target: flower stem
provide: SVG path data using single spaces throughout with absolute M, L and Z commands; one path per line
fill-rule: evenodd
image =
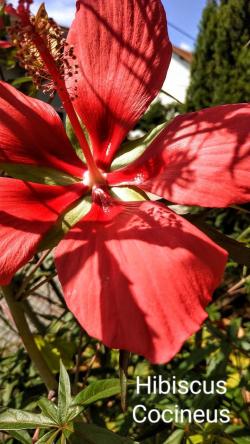
M 28 353 L 32 361 L 36 367 L 39 373 L 41 378 L 45 384 L 48 390 L 53 390 L 57 388 L 57 382 L 49 368 L 46 362 L 38 348 L 36 344 L 33 336 L 28 325 L 27 321 L 21 306 L 20 302 L 16 301 L 15 296 L 12 285 L 1 287 L 4 296 L 14 321 L 19 334 Z

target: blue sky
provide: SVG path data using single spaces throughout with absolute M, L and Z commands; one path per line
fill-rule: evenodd
M 162 0 L 167 13 L 169 23 L 169 32 L 172 43 L 183 48 L 192 49 L 194 42 L 186 36 L 176 31 L 170 25 L 171 24 L 180 28 L 185 32 L 193 37 L 197 37 L 198 24 L 202 14 L 202 10 L 206 3 L 206 0 Z M 50 15 L 59 23 L 63 25 L 69 25 L 73 19 L 75 8 L 75 0 L 45 0 L 46 7 Z M 34 10 L 36 10 L 42 0 L 34 0 Z M 116 0 L 119 1 L 123 0 Z
M 177 46 L 182 46 L 185 50 L 185 46 L 192 48 L 195 43 L 190 39 L 178 32 L 173 29 L 170 25 L 170 23 L 180 28 L 185 32 L 196 38 L 198 30 L 198 26 L 202 13 L 203 8 L 206 4 L 206 0 L 163 0 L 163 3 L 166 10 L 169 23 L 169 30 L 170 38 L 173 44 Z

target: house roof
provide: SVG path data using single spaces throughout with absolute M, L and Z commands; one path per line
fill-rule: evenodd
M 177 55 L 188 63 L 191 64 L 193 56 L 193 54 L 192 53 L 188 51 L 175 46 L 173 46 L 173 53 Z

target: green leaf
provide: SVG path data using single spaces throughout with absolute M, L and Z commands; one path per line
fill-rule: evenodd
M 240 330 L 242 319 L 240 318 L 236 318 L 232 320 L 229 326 L 229 335 L 232 340 L 237 340 L 238 338 L 239 328 Z
M 68 422 L 72 421 L 75 418 L 81 414 L 84 408 L 84 406 L 77 405 L 73 405 L 71 404 L 69 408 L 67 419 Z
M 55 422 L 49 418 L 42 414 L 38 414 L 27 412 L 20 410 L 8 409 L 0 415 L 0 430 L 20 430 L 29 429 L 44 428 L 55 427 Z
M 60 444 L 66 444 L 66 438 L 62 433 L 60 440 Z
M 103 428 L 90 424 L 75 424 L 75 430 L 73 434 L 69 438 L 69 442 L 73 444 L 78 444 L 80 443 L 89 444 L 134 444 L 136 443 L 129 438 L 119 436 Z
M 51 432 L 51 431 L 42 436 L 36 443 L 37 444 L 53 444 L 55 439 L 59 432 L 59 430 L 58 430 Z
M 197 435 L 189 436 L 188 441 L 188 443 L 193 444 L 203 444 L 203 436 L 199 434 L 195 434 Z
M 121 147 L 116 156 L 112 162 L 110 169 L 112 171 L 123 167 L 131 163 L 141 156 L 145 152 L 148 147 L 158 135 L 162 131 L 166 125 L 166 123 L 160 125 L 155 128 L 149 133 L 142 137 L 136 140 L 125 142 Z
M 120 393 L 121 389 L 120 384 L 120 379 L 114 379 L 102 380 L 96 381 L 80 392 L 78 394 L 73 400 L 73 404 L 82 405 L 88 405 L 93 403 L 101 399 L 105 399 Z
M 37 404 L 41 410 L 44 415 L 47 416 L 54 421 L 57 422 L 58 417 L 57 408 L 54 403 L 46 398 L 41 398 L 37 403 Z
M 174 432 L 164 443 L 165 444 L 181 444 L 183 436 L 184 436 L 184 430 L 179 429 L 175 431 Z
M 67 372 L 61 360 L 60 365 L 60 376 L 59 380 L 58 397 L 58 417 L 61 424 L 65 423 L 67 419 L 68 415 L 69 407 L 71 403 L 71 391 L 70 380 Z
M 91 200 L 89 196 L 85 197 L 76 203 L 72 207 L 62 214 L 49 232 L 45 236 L 42 240 L 39 246 L 39 251 L 50 249 L 56 246 L 69 230 L 77 223 L 90 211 L 91 207 Z
M 0 163 L 0 169 L 5 171 L 8 175 L 14 178 L 35 183 L 50 185 L 68 186 L 81 181 L 81 179 L 67 174 L 61 171 L 52 168 L 33 166 L 35 165 L 23 165 L 7 163 Z
M 234 437 L 234 439 L 235 443 L 240 444 L 250 444 L 250 437 L 244 436 L 246 437 L 240 437 L 238 438 Z
M 10 436 L 14 437 L 19 442 L 22 444 L 31 444 L 31 438 L 27 431 L 23 430 L 9 430 L 8 432 Z
M 250 248 L 247 247 L 242 243 L 225 235 L 217 230 L 213 227 L 207 224 L 195 216 L 189 216 L 188 219 L 218 244 L 229 252 L 230 257 L 238 263 L 244 265 L 250 266 Z
M 32 77 L 28 76 L 22 76 L 24 77 L 20 77 L 16 79 L 12 82 L 12 86 L 17 87 L 23 85 L 23 84 L 32 82 Z
M 217 440 L 218 444 L 234 444 L 234 441 L 230 439 L 223 437 L 219 437 L 215 435 L 214 434 L 214 438 Z M 214 440 L 213 442 L 215 442 Z

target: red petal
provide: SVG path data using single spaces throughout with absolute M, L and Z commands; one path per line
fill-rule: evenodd
M 172 48 L 168 38 L 165 14 L 164 10 L 159 0 L 145 0 L 141 3 L 136 0 L 111 0 L 107 1 L 99 0 L 79 0 L 76 17 L 71 27 L 68 38 L 68 43 L 74 45 L 74 51 L 78 58 L 79 74 L 69 79 L 68 88 L 74 88 L 77 78 L 78 96 L 73 102 L 79 115 L 87 127 L 91 137 L 96 159 L 101 160 L 100 165 L 109 165 L 115 152 L 126 135 L 146 109 L 158 92 L 165 78 L 172 52 Z
M 69 308 L 89 334 L 101 340 L 109 347 L 128 350 L 143 355 L 153 362 L 159 363 L 168 361 L 176 354 L 186 339 L 197 330 L 206 316 L 204 308 L 210 300 L 213 292 L 220 282 L 223 272 L 227 256 L 226 252 L 216 245 L 194 226 L 165 207 L 151 202 L 144 202 L 127 207 L 124 212 L 121 206 L 110 208 L 107 212 L 106 222 L 100 220 L 100 214 L 94 210 L 88 219 L 97 215 L 98 222 L 85 219 L 72 229 L 56 249 L 56 264 L 60 280 L 63 286 L 66 301 Z M 115 216 L 112 221 L 111 215 L 114 211 Z
M 76 155 L 67 137 L 60 119 L 55 110 L 49 105 L 39 100 L 26 96 L 16 89 L 4 82 L 0 82 L 0 162 L 5 162 L 29 164 L 59 169 L 76 176 L 81 177 L 84 167 L 80 160 Z
M 83 194 L 83 187 L 78 184 L 66 187 L 40 185 L 32 183 L 27 183 L 14 179 L 0 178 L 0 200 L 1 204 L 0 217 L 0 243 L 1 247 L 0 264 L 0 285 L 7 285 L 16 271 L 32 258 L 42 237 L 51 227 L 63 210 Z
M 9 42 L 4 40 L 0 40 L 0 48 L 7 49 L 5 48 L 9 48 L 13 45 Z
M 249 129 L 250 111 L 250 104 L 220 106 L 177 117 L 155 140 L 142 157 L 126 168 L 108 175 L 108 180 L 110 184 L 126 183 L 139 185 L 144 189 L 164 197 L 168 200 L 182 204 L 193 205 L 199 205 L 207 207 L 224 207 L 236 203 L 247 203 L 250 199 L 250 133 Z

